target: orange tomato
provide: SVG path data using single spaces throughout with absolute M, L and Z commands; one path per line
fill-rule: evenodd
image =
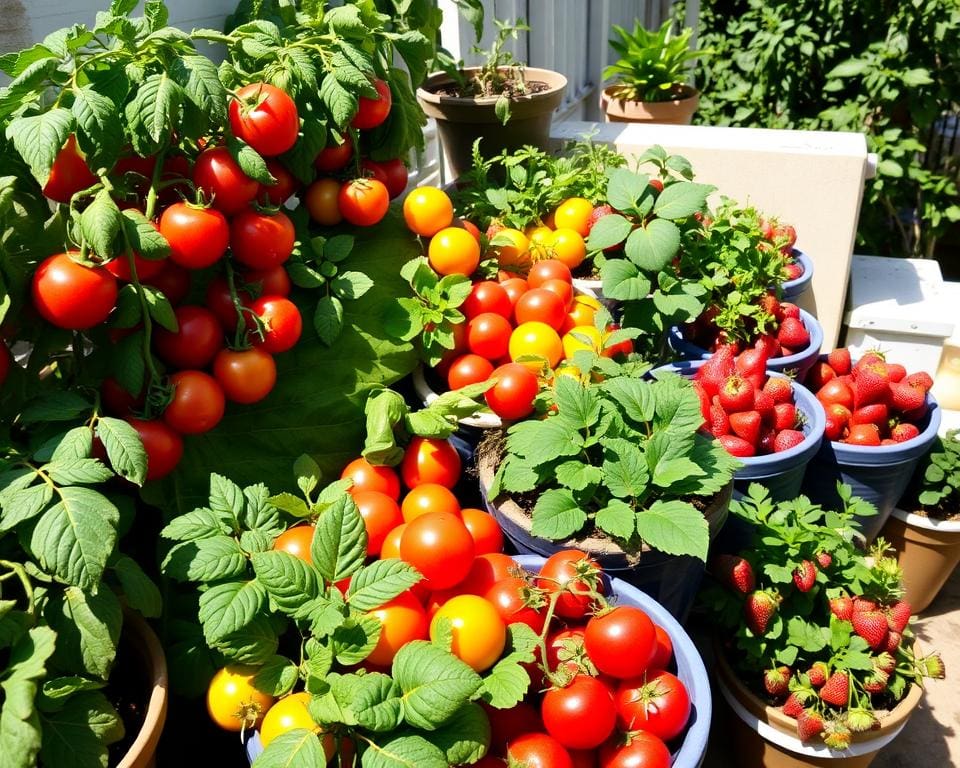
M 378 666 L 389 667 L 396 654 L 402 646 L 415 640 L 426 639 L 428 635 L 428 620 L 423 606 L 408 590 L 382 606 L 368 613 L 378 619 L 383 626 L 376 646 L 365 661 Z
M 493 516 L 482 510 L 474 508 L 463 508 L 461 512 L 463 521 L 474 540 L 476 555 L 501 552 L 503 548 L 503 536 L 501 528 Z
M 380 558 L 383 559 L 400 558 L 400 541 L 406 527 L 406 523 L 402 523 L 389 531 L 385 537 L 381 547 Z
M 554 224 L 557 229 L 568 228 L 574 230 L 585 238 L 589 233 L 589 222 L 594 208 L 592 203 L 584 198 L 572 197 L 562 202 L 554 212 Z
M 403 207 L 404 218 L 409 229 L 419 236 L 431 237 L 444 228 L 450 226 L 453 221 L 453 206 L 449 197 L 440 189 L 431 186 L 415 187 L 404 200 Z
M 301 524 L 288 529 L 276 538 L 273 545 L 273 550 L 282 551 L 295 556 L 312 565 L 311 547 L 315 526 L 308 524 Z
M 507 241 L 502 244 L 490 246 L 497 257 L 498 263 L 501 268 L 516 272 L 524 272 L 530 265 L 529 242 L 526 236 L 518 230 L 509 228 L 501 229 L 493 239 Z
M 432 591 L 447 589 L 460 583 L 468 574 L 474 559 L 474 541 L 460 517 L 444 512 L 434 512 L 418 516 L 408 524 L 401 537 L 400 550 L 402 559 L 415 567 L 424 577 L 426 587 Z
M 392 530 L 403 523 L 401 511 L 396 501 L 386 494 L 375 491 L 362 491 L 353 494 L 353 498 L 363 519 L 368 538 L 367 555 L 376 556 L 380 555 L 386 537 Z
M 400 495 L 400 481 L 395 471 L 389 467 L 371 465 L 365 458 L 361 457 L 349 463 L 341 473 L 341 479 L 350 479 L 354 482 L 349 490 L 351 494 L 363 491 L 375 491 L 383 493 L 398 501 Z
M 401 466 L 401 476 L 405 485 L 411 489 L 427 483 L 438 484 L 452 489 L 459 479 L 461 472 L 461 462 L 459 454 L 450 442 L 444 439 L 414 437 L 406 449 Z
M 438 232 L 431 238 L 428 248 L 428 260 L 431 266 L 438 274 L 446 276 L 456 274 L 470 276 L 476 271 L 480 261 L 480 245 L 466 229 L 455 227 L 448 227 Z
M 550 244 L 550 255 L 564 264 L 571 270 L 577 269 L 586 257 L 586 246 L 583 237 L 575 230 L 568 228 L 556 229 Z
M 460 519 L 461 514 L 460 505 L 455 495 L 447 487 L 434 483 L 424 483 L 411 489 L 404 498 L 401 505 L 401 511 L 404 522 L 408 523 L 424 514 L 442 512 L 448 513 Z
M 493 666 L 503 652 L 506 641 L 506 627 L 496 608 L 488 601 L 476 595 L 460 595 L 451 598 L 443 604 L 430 622 L 430 637 L 434 640 L 442 619 L 448 619 L 451 625 L 453 638 L 451 650 L 453 653 L 477 672 L 482 672 Z

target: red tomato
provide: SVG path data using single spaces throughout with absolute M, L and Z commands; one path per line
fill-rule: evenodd
M 567 313 L 567 308 L 564 302 L 555 292 L 542 288 L 536 288 L 528 291 L 520 297 L 514 308 L 514 314 L 517 325 L 533 321 L 545 323 L 555 330 L 559 330 L 563 324 Z
M 497 383 L 485 393 L 486 402 L 493 412 L 502 419 L 513 420 L 522 418 L 533 412 L 535 399 L 539 391 L 539 379 L 525 364 L 509 363 L 499 367 L 491 374 L 491 378 L 497 379 Z
M 214 359 L 213 366 L 214 375 L 223 388 L 226 398 L 234 402 L 246 404 L 257 402 L 268 395 L 276 383 L 276 365 L 271 355 L 258 347 L 239 351 L 227 349 L 221 350 Z
M 461 462 L 459 454 L 450 442 L 445 439 L 418 437 L 413 438 L 406 449 L 401 466 L 401 478 L 409 490 L 429 482 L 453 489 L 459 479 L 461 471 Z
M 147 454 L 147 471 L 146 480 L 150 481 L 163 478 L 174 470 L 182 457 L 183 449 L 183 441 L 179 434 L 162 421 L 156 420 L 144 420 L 130 417 L 127 420 L 138 433 Z
M 310 524 L 301 524 L 290 528 L 276 538 L 273 544 L 272 550 L 285 552 L 301 559 L 312 565 L 311 545 L 316 527 Z
M 292 221 L 282 212 L 265 214 L 252 210 L 246 210 L 233 217 L 230 224 L 230 242 L 231 252 L 238 262 L 254 269 L 268 269 L 284 263 L 288 260 L 293 251 L 296 237 Z
M 511 304 L 511 316 L 516 304 L 520 298 L 529 288 L 526 280 L 519 277 L 513 277 L 499 282 L 507 293 Z
M 596 768 L 597 764 L 596 750 L 568 750 L 573 763 L 573 768 Z
M 451 363 L 447 375 L 447 381 L 450 390 L 455 390 L 469 385 L 486 381 L 493 372 L 494 368 L 493 364 L 485 358 L 475 354 L 467 354 L 458 358 Z
M 98 179 L 92 172 L 78 149 L 75 135 L 71 134 L 57 155 L 51 168 L 48 179 L 43 188 L 43 194 L 50 199 L 60 203 L 69 203 L 73 195 L 90 187 L 97 183 Z
M 146 259 L 134 252 L 134 261 L 138 280 L 146 280 L 154 277 L 163 271 L 167 259 Z M 128 258 L 124 253 L 104 264 L 104 268 L 119 279 L 128 282 L 132 282 L 132 274 Z
M 425 585 L 432 590 L 447 589 L 461 582 L 468 575 L 474 556 L 473 539 L 463 523 L 457 516 L 444 512 L 434 512 L 421 515 L 408 522 L 400 540 L 400 552 L 402 559 L 414 566 L 425 578 Z
M 673 644 L 667 632 L 660 625 L 655 625 L 656 639 L 656 646 L 653 657 L 650 662 L 649 669 L 666 669 L 669 665 L 673 657 Z
M 618 343 L 605 346 L 602 352 L 602 356 L 613 358 L 619 355 L 627 356 L 633 352 L 633 343 L 631 339 L 626 339 Z M 605 345 L 607 342 L 607 336 L 615 331 L 620 329 L 621 326 L 617 324 L 609 324 L 603 338 Z
M 502 552 L 503 547 L 503 536 L 501 528 L 494 517 L 483 510 L 472 508 L 463 508 L 461 512 L 461 516 L 475 543 L 475 551 L 477 555 Z
M 372 83 L 378 94 L 376 98 L 360 96 L 358 110 L 351 123 L 351 127 L 361 130 L 368 130 L 376 127 L 385 121 L 390 111 L 392 103 L 392 95 L 388 83 L 380 79 L 376 79 Z
M 589 660 L 584 645 L 584 630 L 581 626 L 551 632 L 546 639 L 547 653 L 547 669 L 552 673 L 564 666 L 571 676 L 575 676 L 589 670 Z
M 365 458 L 361 457 L 350 462 L 342 471 L 340 477 L 342 479 L 351 479 L 353 483 L 349 491 L 352 495 L 362 491 L 377 491 L 383 493 L 397 501 L 400 496 L 400 482 L 395 470 L 386 466 L 372 465 Z
M 492 281 L 482 281 L 474 284 L 468 297 L 460 309 L 469 320 L 483 313 L 491 312 L 509 319 L 512 311 L 511 299 L 503 285 Z
M 291 197 L 295 194 L 299 187 L 299 183 L 295 176 L 276 159 L 267 159 L 266 164 L 270 173 L 277 181 L 273 184 L 260 184 L 258 189 L 257 200 L 265 201 L 274 206 L 281 206 Z
M 409 174 L 406 164 L 399 158 L 379 162 L 379 166 L 386 177 L 385 183 L 391 200 L 396 198 L 403 194 L 408 184 L 409 178 Z
M 114 378 L 106 378 L 101 384 L 101 400 L 106 412 L 114 416 L 123 417 L 144 404 L 144 393 L 142 392 L 135 396 L 127 391 Z M 6 349 L 5 344 L 2 349 Z
M 382 629 L 376 647 L 366 659 L 369 663 L 383 667 L 389 667 L 401 647 L 415 640 L 422 640 L 428 637 L 429 623 L 424 609 L 410 592 L 405 592 L 378 608 L 368 613 L 381 621 Z
M 564 264 L 556 259 L 545 259 L 535 263 L 530 269 L 527 279 L 530 288 L 540 288 L 547 280 L 558 279 L 570 283 L 572 282 L 572 275 L 570 269 Z
M 542 733 L 529 733 L 515 737 L 508 742 L 507 749 L 507 755 L 512 764 L 522 765 L 526 768 L 573 768 L 572 760 L 567 750 L 554 738 Z
M 42 317 L 51 324 L 70 330 L 85 330 L 103 322 L 114 308 L 118 292 L 116 280 L 112 274 L 102 267 L 87 267 L 73 260 L 72 255 L 80 256 L 76 251 L 51 256 L 40 263 L 33 274 L 31 289 L 33 302 Z
M 375 179 L 387 186 L 387 176 L 379 163 L 368 158 L 364 158 L 360 163 L 360 167 L 366 177 Z
M 253 344 L 273 354 L 284 352 L 294 347 L 302 334 L 302 318 L 299 310 L 293 302 L 280 296 L 263 296 L 253 302 L 251 307 L 264 324 L 264 340 L 252 333 Z
M 591 589 L 603 593 L 602 571 L 596 562 L 579 550 L 563 550 L 549 557 L 540 570 L 537 585 L 549 593 L 563 591 L 557 602 L 556 611 L 558 616 L 570 619 L 580 619 L 587 613 L 592 601 L 589 593 Z
M 238 164 L 234 160 L 226 147 L 219 146 L 204 150 L 197 159 L 193 171 L 193 180 L 195 185 L 204 192 L 207 200 L 211 202 L 213 207 L 227 215 L 233 215 L 245 209 L 256 197 L 259 187 L 259 183 L 245 175 Z
M 233 302 L 228 283 L 224 277 L 216 276 L 209 281 L 205 295 L 205 303 L 218 319 L 225 332 L 232 333 L 236 331 L 239 319 L 237 310 Z M 242 306 L 250 307 L 253 302 L 248 292 L 238 287 L 237 294 Z
M 200 434 L 212 430 L 223 417 L 225 409 L 225 400 L 223 391 L 216 379 L 199 370 L 187 370 L 176 373 L 170 377 L 170 383 L 173 389 L 173 396 L 163 413 L 163 418 L 166 424 L 181 434 Z
M 296 143 L 300 128 L 299 116 L 293 99 L 281 90 L 267 83 L 253 83 L 240 88 L 236 93 L 237 98 L 230 101 L 229 108 L 230 125 L 234 135 L 243 140 L 263 156 L 272 157 L 288 151 Z
M 245 284 L 256 290 L 259 296 L 288 297 L 292 289 L 292 283 L 286 270 L 281 264 L 265 270 L 249 270 L 243 273 L 242 279 Z
M 629 742 L 623 746 L 616 742 L 612 742 L 603 746 L 600 751 L 600 768 L 668 768 L 671 764 L 671 756 L 669 750 L 661 739 L 650 733 L 639 731 L 629 735 Z
M 454 494 L 445 486 L 435 483 L 421 483 L 410 490 L 404 498 L 401 505 L 402 514 L 405 522 L 410 522 L 414 519 L 424 514 L 440 512 L 451 514 L 459 519 L 462 515 L 459 502 Z
M 585 634 L 585 645 L 588 653 L 600 672 L 621 679 L 637 677 L 646 670 L 656 650 L 656 633 L 654 625 L 645 612 L 633 606 L 617 606 L 613 610 L 593 616 L 587 624 Z
M 568 312 L 573 302 L 573 288 L 572 283 L 558 279 L 548 279 L 541 284 L 540 290 L 546 290 L 555 293 L 562 301 L 566 310 Z
M 528 703 L 522 701 L 509 709 L 497 709 L 490 706 L 481 700 L 481 706 L 487 714 L 490 722 L 491 732 L 490 753 L 501 757 L 505 755 L 508 742 L 519 736 L 529 733 L 542 732 L 543 726 L 539 711 Z M 502 760 L 498 765 L 503 768 Z
M 153 286 L 162 292 L 171 304 L 175 306 L 181 302 L 190 291 L 191 283 L 190 272 L 167 259 L 163 261 L 163 269 L 156 275 L 141 282 Z
M 476 556 L 465 579 L 456 586 L 459 593 L 482 596 L 497 582 L 512 576 L 518 567 L 515 561 L 507 555 L 498 552 L 480 554 Z
M 481 243 L 481 234 L 478 227 L 470 221 L 458 218 L 453 221 L 452 225 L 460 227 L 466 230 L 473 236 L 477 243 Z
M 312 220 L 324 226 L 334 226 L 342 222 L 343 216 L 339 207 L 338 198 L 341 187 L 340 182 L 332 178 L 320 178 L 307 188 L 303 201 L 306 206 Z
M 353 498 L 363 518 L 368 537 L 367 554 L 376 557 L 380 555 L 385 540 L 390 531 L 403 523 L 403 518 L 399 507 L 394 499 L 383 493 L 375 491 L 361 491 L 353 493 Z
M 489 360 L 495 360 L 505 356 L 508 350 L 510 336 L 513 330 L 510 323 L 504 316 L 491 312 L 484 312 L 471 319 L 467 326 L 467 341 L 470 351 Z
M 528 604 L 523 596 L 529 592 L 529 584 L 523 579 L 512 577 L 497 582 L 485 593 L 484 598 L 494 605 L 505 624 L 522 623 L 528 626 L 538 635 L 543 631 L 546 617 L 541 610 Z
M 202 207 L 183 202 L 172 204 L 163 213 L 160 220 L 160 231 L 171 247 L 169 260 L 188 269 L 202 269 L 210 266 L 222 259 L 230 242 L 230 228 L 224 215 L 219 210 Z
M 324 173 L 332 173 L 345 168 L 353 157 L 353 146 L 351 138 L 349 134 L 344 134 L 342 143 L 334 143 L 322 149 L 314 161 L 315 168 Z
M 669 741 L 679 735 L 686 726 L 691 710 L 691 703 L 687 690 L 681 681 L 671 673 L 660 670 L 652 670 L 639 677 L 622 681 L 614 694 L 620 728 L 626 732 L 640 730 L 654 734 L 665 741 Z
M 161 327 L 156 328 L 152 338 L 155 351 L 162 360 L 169 365 L 181 369 L 200 369 L 206 367 L 224 346 L 223 331 L 217 316 L 209 309 L 198 306 L 186 305 L 175 309 L 175 315 L 178 325 L 178 332 L 172 332 Z
M 380 222 L 386 214 L 389 208 L 389 194 L 385 185 L 375 179 L 360 178 L 347 182 L 340 188 L 337 200 L 340 211 L 344 219 L 356 226 L 371 226 Z
M 561 744 L 570 749 L 593 749 L 599 747 L 612 734 L 616 721 L 616 710 L 610 689 L 597 678 L 586 675 L 577 675 L 570 684 L 563 688 L 554 688 L 544 694 L 541 705 L 541 714 L 547 732 Z

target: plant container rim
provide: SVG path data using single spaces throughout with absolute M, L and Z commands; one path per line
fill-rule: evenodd
M 781 287 L 785 301 L 800 296 L 805 290 L 812 280 L 814 272 L 814 264 L 812 258 L 804 251 L 794 247 L 792 250 L 792 254 L 795 261 L 802 265 L 804 271 L 800 276 L 794 279 L 785 281 L 781 283 Z
M 165 654 L 159 639 L 148 623 L 135 610 L 124 608 L 124 627 L 132 628 L 131 642 L 149 663 L 148 671 L 152 676 L 150 683 L 151 687 L 143 722 L 136 738 L 118 764 L 117 768 L 146 768 L 154 755 L 165 724 L 169 701 L 169 688 L 168 669 Z
M 615 92 L 623 84 L 615 82 L 604 87 L 601 92 L 601 104 L 605 101 L 610 104 L 615 103 L 619 104 L 622 110 L 625 105 L 664 105 L 668 104 L 677 105 L 695 99 L 699 99 L 701 92 L 697 88 L 686 83 L 679 84 L 679 88 L 684 95 L 674 98 L 652 101 L 654 100 L 630 99 L 618 97 Z
M 960 533 L 960 520 L 941 520 L 907 511 L 899 507 L 895 507 L 891 514 L 899 520 L 908 525 L 920 529 L 946 533 Z
M 459 106 L 475 105 L 480 106 L 488 106 L 492 110 L 498 99 L 498 95 L 470 97 L 449 96 L 436 93 L 437 88 L 457 82 L 448 72 L 439 71 L 430 74 L 416 92 L 416 96 L 427 105 L 436 106 L 442 105 Z M 554 70 L 523 66 L 524 80 L 547 83 L 548 87 L 545 91 L 510 96 L 510 102 L 512 106 L 520 105 L 546 99 L 556 99 L 555 108 L 562 100 L 562 95 L 568 84 L 566 76 Z M 461 74 L 470 75 L 481 70 L 480 66 L 462 67 L 458 70 Z M 508 70 L 512 67 L 499 67 L 498 71 Z

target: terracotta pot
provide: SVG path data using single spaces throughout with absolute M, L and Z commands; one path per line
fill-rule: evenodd
M 505 126 L 495 114 L 496 97 L 461 98 L 436 93 L 455 82 L 445 73 L 433 74 L 417 91 L 418 100 L 427 115 L 436 119 L 444 153 L 456 179 L 470 170 L 472 163 L 472 147 L 477 138 L 482 138 L 480 149 L 482 155 L 487 158 L 497 155 L 503 150 L 513 151 L 529 144 L 544 150 L 549 149 L 549 138 L 553 112 L 561 104 L 568 80 L 559 73 L 548 70 L 526 67 L 523 74 L 527 82 L 544 82 L 548 88 L 540 92 L 511 99 L 511 117 Z M 468 78 L 480 68 L 472 67 L 461 71 Z
M 117 768 L 153 768 L 156 764 L 155 752 L 165 723 L 168 703 L 168 681 L 167 666 L 164 651 L 157 636 L 140 615 L 131 610 L 125 610 L 123 629 L 135 652 L 146 666 L 152 687 L 143 724 L 138 735 L 128 751 L 118 764 Z
M 601 91 L 600 106 L 605 115 L 605 122 L 643 122 L 663 124 L 689 125 L 699 105 L 699 91 L 689 86 L 684 86 L 686 97 L 662 102 L 629 101 L 616 98 L 615 94 L 616 86 L 610 86 Z
M 842 752 L 831 750 L 819 741 L 801 742 L 796 734 L 796 721 L 786 715 L 778 708 L 769 706 L 745 686 L 738 678 L 727 662 L 722 650 L 715 644 L 716 661 L 719 689 L 727 705 L 728 732 L 733 738 L 731 749 L 737 756 L 737 768 L 806 768 L 813 766 L 836 768 L 867 768 L 880 750 L 894 739 L 901 731 L 919 703 L 924 691 L 919 685 L 912 685 L 905 697 L 887 716 L 881 718 L 879 729 L 853 735 L 851 746 Z
M 915 613 L 923 612 L 935 598 L 960 561 L 960 521 L 940 521 L 895 508 L 880 535 L 896 550 L 899 564 L 903 571 L 905 598 Z

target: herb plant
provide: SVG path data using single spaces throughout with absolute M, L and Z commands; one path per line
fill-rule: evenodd
M 532 534 L 556 541 L 589 536 L 596 530 L 610 536 L 627 551 L 639 551 L 642 545 L 671 554 L 695 556 L 705 560 L 709 541 L 708 524 L 701 511 L 692 503 L 695 498 L 709 500 L 727 486 L 738 463 L 715 441 L 699 431 L 703 421 L 698 398 L 689 381 L 671 374 L 653 382 L 642 377 L 646 367 L 591 358 L 590 353 L 578 353 L 573 362 L 584 373 L 599 365 L 596 378 L 586 374 L 581 381 L 559 375 L 544 403 L 548 416 L 511 425 L 488 498 L 536 493 L 532 514 Z
M 917 500 L 927 511 L 938 516 L 952 516 L 960 513 L 960 430 L 954 429 L 947 432 L 943 438 L 937 438 L 930 452 L 921 463 L 914 478 L 914 484 L 917 489 Z

